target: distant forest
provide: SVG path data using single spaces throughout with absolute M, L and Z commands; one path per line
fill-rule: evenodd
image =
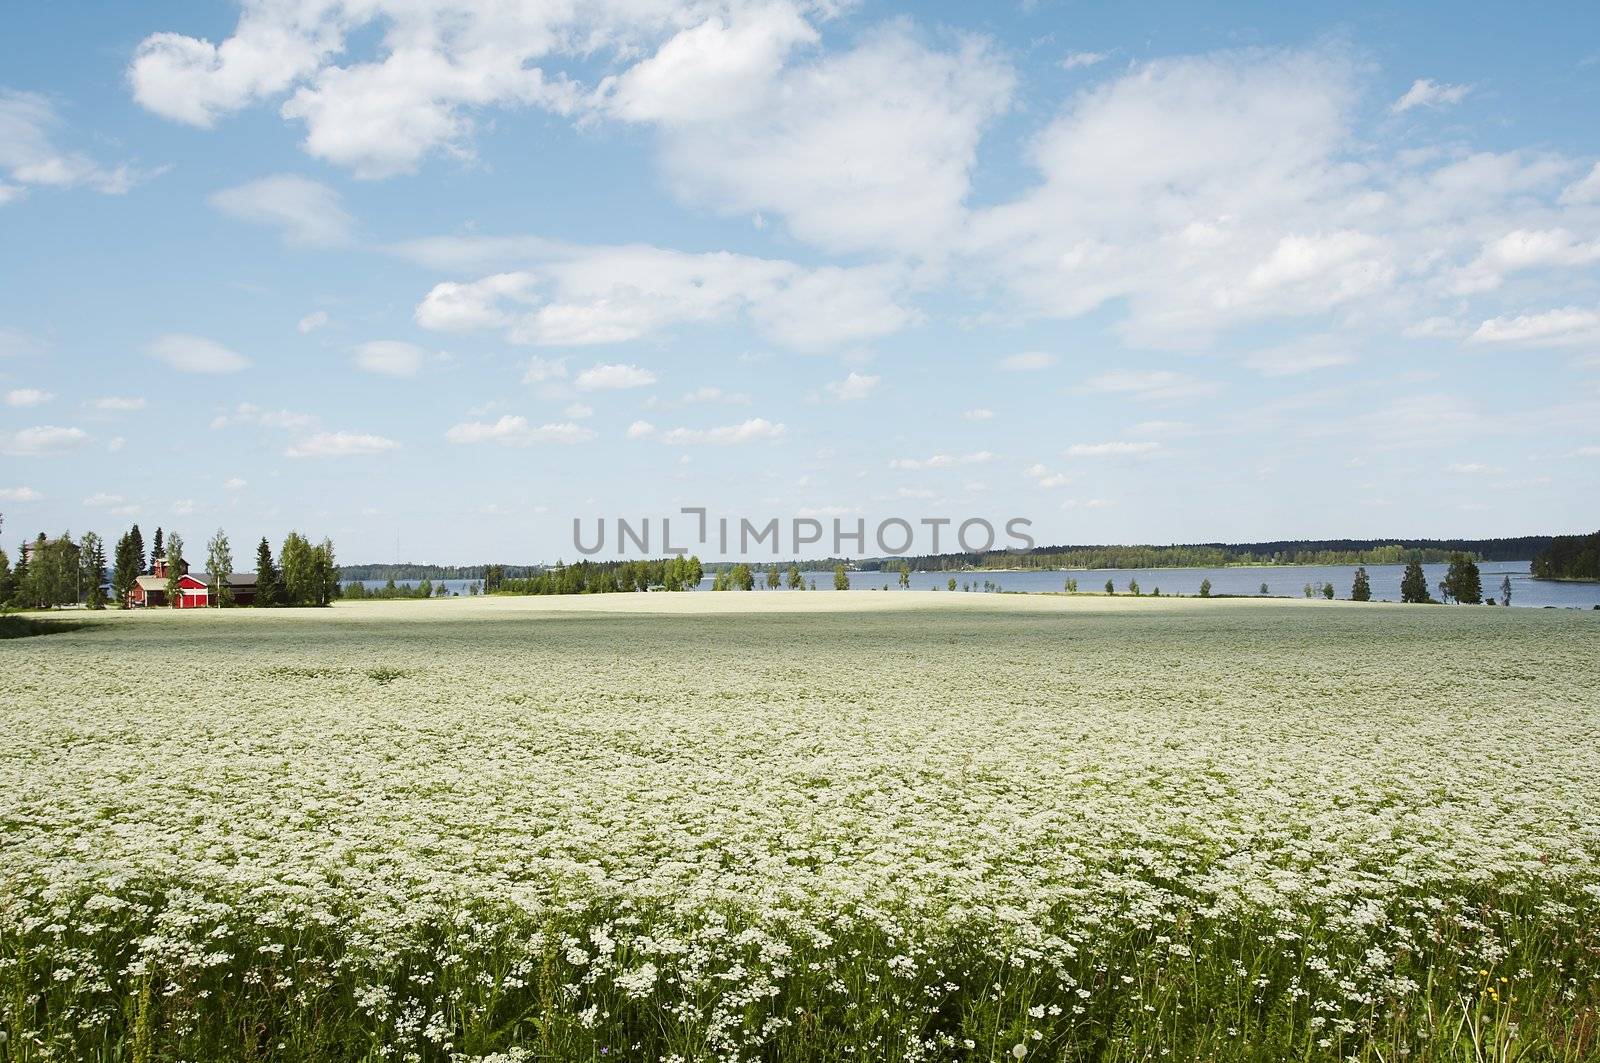
M 1240 544 L 1216 543 L 1161 545 L 1054 545 L 1023 552 L 992 551 L 897 557 L 808 560 L 795 563 L 802 572 L 832 571 L 837 564 L 858 571 L 898 570 L 904 563 L 914 571 L 953 571 L 1013 569 L 1113 569 L 1238 566 L 1243 565 L 1365 565 L 1448 562 L 1452 553 L 1464 552 L 1481 562 L 1526 561 L 1546 554 L 1557 543 L 1573 544 L 1562 548 L 1576 558 L 1590 557 L 1588 572 L 1594 569 L 1595 536 L 1525 536 L 1495 539 L 1378 539 L 1290 540 Z M 449 565 L 404 564 L 343 565 L 340 572 L 344 580 L 484 580 L 493 568 L 501 579 L 532 580 L 563 565 Z M 704 566 L 711 573 L 732 566 L 727 562 Z M 1551 563 L 1565 571 L 1568 553 Z M 1588 542 L 1589 555 L 1582 554 L 1583 542 Z M 1560 578 L 1596 578 L 1591 576 L 1568 576 Z
M 1600 580 L 1600 531 L 1585 536 L 1558 536 L 1549 541 L 1549 547 L 1532 559 L 1532 574 L 1539 579 Z
M 1465 552 L 1479 561 L 1528 560 L 1551 545 L 1551 536 L 1529 536 L 1503 539 L 1457 540 L 1293 540 L 1243 544 L 1213 543 L 1170 545 L 1063 545 L 1039 547 L 1027 552 L 996 551 L 915 556 L 903 559 L 915 571 L 937 571 L 999 569 L 1114 569 L 1180 567 L 1222 567 L 1244 565 L 1321 565 L 1433 563 L 1449 562 L 1451 553 Z M 902 559 L 880 558 L 857 562 L 857 569 L 874 570 L 901 565 Z

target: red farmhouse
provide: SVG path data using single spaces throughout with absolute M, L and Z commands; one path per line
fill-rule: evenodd
M 133 607 L 170 605 L 177 608 L 203 608 L 210 605 L 211 592 L 207 576 L 191 576 L 187 562 L 180 562 L 181 574 L 178 585 L 177 601 L 168 602 L 167 587 L 169 570 L 166 558 L 155 559 L 153 574 L 138 576 L 128 595 L 128 606 Z M 236 604 L 247 605 L 253 601 L 255 590 L 255 574 L 231 573 L 225 576 Z

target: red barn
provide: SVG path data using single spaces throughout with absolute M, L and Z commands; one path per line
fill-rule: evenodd
M 153 574 L 138 576 L 128 595 L 129 607 L 162 606 L 170 605 L 176 608 L 204 608 L 211 604 L 209 580 L 205 574 L 198 576 L 190 574 L 186 562 L 180 562 L 179 594 L 176 601 L 169 602 L 167 593 L 168 573 L 167 559 L 161 558 L 155 561 Z M 256 583 L 254 573 L 230 573 L 225 577 L 235 603 L 248 606 L 254 599 Z

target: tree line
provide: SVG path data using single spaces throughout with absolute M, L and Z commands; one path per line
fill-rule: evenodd
M 75 540 L 68 531 L 53 539 L 41 532 L 19 550 L 15 567 L 0 548 L 0 605 L 16 608 L 49 608 L 76 603 L 97 610 L 112 605 L 124 609 L 138 577 L 155 575 L 158 560 L 168 562 L 164 588 L 168 602 L 176 602 L 189 548 L 180 534 L 157 528 L 147 551 L 142 531 L 136 523 L 116 541 L 109 557 L 102 538 L 92 531 Z M 294 530 L 287 535 L 275 558 L 269 541 L 263 536 L 256 550 L 256 577 L 253 604 L 257 606 L 325 606 L 340 594 L 339 571 L 331 538 L 314 545 L 305 536 Z M 233 584 L 227 577 L 235 573 L 231 544 L 225 531 L 219 528 L 205 544 L 205 574 L 212 606 L 235 605 Z
M 1548 547 L 1532 559 L 1531 570 L 1534 578 L 1565 580 L 1600 580 L 1600 531 L 1588 535 L 1558 536 L 1552 538 Z
M 703 578 L 704 570 L 698 557 L 691 555 L 649 560 L 605 561 L 579 561 L 569 565 L 557 563 L 556 567 L 536 570 L 530 575 L 519 577 L 508 575 L 508 567 L 494 564 L 484 566 L 483 589 L 488 594 L 539 595 L 695 590 Z

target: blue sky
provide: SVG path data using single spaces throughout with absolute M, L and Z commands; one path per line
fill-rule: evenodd
M 342 561 L 570 559 L 572 518 L 665 516 L 689 505 L 736 517 L 1028 517 L 1041 544 L 1587 532 L 1600 518 L 1600 15 L 1591 4 L 1509 9 L 1139 5 L 654 4 L 561 5 L 299 0 L 295 3 L 26 5 L 0 42 L 0 502 L 7 546 L 38 531 L 176 528 L 198 543 L 220 524 L 240 544 L 295 529 L 335 537 Z

